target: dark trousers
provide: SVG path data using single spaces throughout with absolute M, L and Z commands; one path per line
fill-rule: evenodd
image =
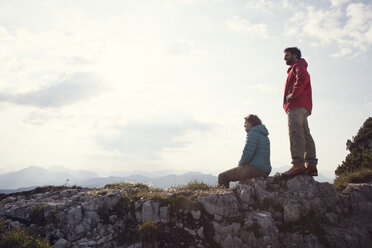
M 229 187 L 229 183 L 233 181 L 238 181 L 243 182 L 250 178 L 257 178 L 262 177 L 266 178 L 269 174 L 269 173 L 259 169 L 257 167 L 250 165 L 242 165 L 244 166 L 239 166 L 231 169 L 219 174 L 218 179 L 218 183 L 220 186 L 222 185 L 228 188 Z

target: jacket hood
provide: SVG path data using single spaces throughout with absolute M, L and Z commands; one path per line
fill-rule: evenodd
M 255 131 L 260 133 L 266 136 L 270 135 L 269 134 L 269 133 L 266 127 L 264 126 L 266 125 L 261 124 L 259 125 L 257 125 L 249 129 L 248 132 L 251 131 Z
M 300 59 L 296 62 L 304 66 L 306 70 L 308 65 L 306 61 L 304 61 L 306 60 L 302 58 Z
M 287 73 L 288 72 L 289 72 L 294 65 L 299 63 L 300 64 L 304 66 L 306 70 L 308 65 L 305 59 L 302 58 L 297 61 L 292 62 L 292 63 L 288 69 Z

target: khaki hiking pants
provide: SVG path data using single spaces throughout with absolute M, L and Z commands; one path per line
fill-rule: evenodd
M 292 110 L 288 112 L 288 124 L 289 130 L 290 148 L 292 160 L 292 164 L 300 167 L 304 166 L 305 162 L 309 166 L 315 166 L 315 168 L 317 164 L 315 144 L 313 139 L 310 133 L 307 117 L 311 114 L 307 108 L 303 107 L 299 107 Z
M 218 179 L 218 183 L 219 185 L 223 185 L 228 188 L 231 181 L 239 181 L 243 182 L 247 180 L 249 178 L 257 178 L 262 177 L 266 178 L 269 174 L 269 173 L 257 168 L 257 167 L 250 165 L 242 165 L 244 166 L 239 166 L 231 169 L 219 174 Z

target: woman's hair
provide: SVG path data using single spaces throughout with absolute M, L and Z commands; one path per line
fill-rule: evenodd
M 262 124 L 262 122 L 257 115 L 249 114 L 246 118 L 245 116 L 245 120 L 249 122 L 252 126 L 252 127 L 258 125 Z

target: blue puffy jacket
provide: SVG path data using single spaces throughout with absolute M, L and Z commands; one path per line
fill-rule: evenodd
M 270 153 L 270 141 L 268 137 L 269 133 L 265 125 L 261 124 L 262 125 L 257 125 L 251 128 L 247 131 L 247 135 L 246 142 L 241 159 L 238 166 L 249 164 L 269 173 L 271 172 Z

